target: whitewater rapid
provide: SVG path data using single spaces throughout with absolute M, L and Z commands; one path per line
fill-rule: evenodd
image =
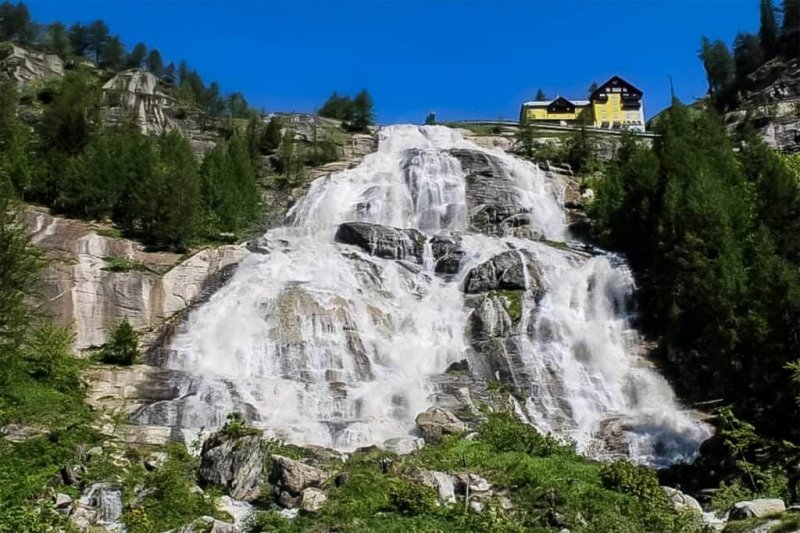
M 442 127 L 393 126 L 380 129 L 378 149 L 355 168 L 317 179 L 289 213 L 286 226 L 269 231 L 260 241 L 259 252 L 248 255 L 230 280 L 209 301 L 191 313 L 181 331 L 172 340 L 165 366 L 184 375 L 180 397 L 140 414 L 140 421 L 186 428 L 218 428 L 231 411 L 242 412 L 258 428 L 293 443 L 320 445 L 344 450 L 406 438 L 415 431 L 414 416 L 433 405 L 431 376 L 442 374 L 451 364 L 467 359 L 479 367 L 481 354 L 471 349 L 467 325 L 474 310 L 461 287 L 470 269 L 510 249 L 526 254 L 541 269 L 542 296 L 525 291 L 516 341 L 521 348 L 507 381 L 525 396 L 517 407 L 520 414 L 541 430 L 574 440 L 581 452 L 602 456 L 611 425 L 624 435 L 629 455 L 638 462 L 664 464 L 691 457 L 710 430 L 678 404 L 670 387 L 643 357 L 628 307 L 634 285 L 623 259 L 609 254 L 592 255 L 554 244 L 569 240 L 563 205 L 564 184 L 535 165 L 467 141 L 456 131 Z M 470 225 L 469 183 L 455 150 L 489 155 L 512 186 L 515 203 L 524 207 L 530 229 L 540 240 L 521 238 L 518 233 L 485 236 Z M 340 223 L 357 221 L 419 230 L 427 241 L 421 264 L 375 257 L 354 246 L 336 243 L 333 238 Z M 429 237 L 436 235 L 458 236 L 464 253 L 457 274 L 443 277 L 435 272 Z

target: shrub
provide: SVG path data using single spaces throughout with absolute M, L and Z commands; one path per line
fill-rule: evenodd
M 666 496 L 660 485 L 655 471 L 646 467 L 633 464 L 626 460 L 619 460 L 614 462 L 603 465 L 600 470 L 600 476 L 603 486 L 611 490 L 632 495 L 645 500 L 665 500 Z
M 542 435 L 533 427 L 520 421 L 510 412 L 489 414 L 487 421 L 481 427 L 479 433 L 481 440 L 488 443 L 498 452 L 519 452 L 536 456 L 545 456 L 569 450 L 569 447 L 561 443 L 549 435 Z
M 431 513 L 435 511 L 437 506 L 437 499 L 435 494 L 432 489 L 418 484 L 403 481 L 398 483 L 389 490 L 389 502 L 388 509 L 406 515 L 418 516 Z
M 109 364 L 128 365 L 134 364 L 139 356 L 138 341 L 138 335 L 128 320 L 124 319 L 115 326 L 109 333 L 109 340 L 103 348 L 101 352 L 101 357 L 102 361 Z

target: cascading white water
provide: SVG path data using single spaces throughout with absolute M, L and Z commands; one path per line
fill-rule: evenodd
M 188 428 L 218 427 L 230 411 L 244 411 L 255 425 L 292 442 L 349 449 L 411 434 L 415 415 L 431 405 L 430 376 L 443 373 L 449 364 L 465 359 L 470 347 L 466 328 L 470 311 L 461 285 L 468 270 L 510 248 L 529 255 L 541 269 L 544 296 L 537 301 L 529 289 L 523 300 L 520 360 L 511 365 L 514 387 L 529 394 L 521 408 L 536 427 L 574 439 L 582 451 L 595 453 L 603 424 L 618 420 L 635 460 L 658 464 L 690 456 L 709 433 L 706 427 L 677 405 L 668 384 L 637 355 L 637 337 L 629 325 L 626 304 L 633 286 L 623 262 L 611 255 L 590 256 L 528 239 L 488 236 L 469 231 L 469 206 L 465 173 L 454 149 L 489 155 L 512 184 L 516 203 L 523 206 L 532 231 L 551 241 L 563 241 L 567 235 L 562 203 L 564 184 L 542 172 L 538 167 L 500 152 L 484 150 L 444 127 L 393 126 L 381 129 L 378 152 L 368 155 L 358 167 L 318 179 L 289 215 L 290 226 L 269 231 L 263 239 L 268 252 L 248 255 L 228 284 L 189 317 L 182 331 L 173 340 L 166 366 L 186 374 L 181 397 L 142 412 L 140 420 Z M 421 230 L 427 237 L 443 233 L 460 235 L 464 254 L 457 276 L 436 276 L 429 242 L 420 264 L 375 257 L 358 248 L 333 242 L 339 223 L 357 221 Z

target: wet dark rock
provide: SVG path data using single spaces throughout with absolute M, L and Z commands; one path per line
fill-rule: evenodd
M 527 252 L 518 250 L 510 250 L 496 255 L 487 261 L 476 266 L 466 276 L 463 289 L 467 294 L 474 294 L 483 292 L 503 290 L 531 290 L 538 299 L 543 295 L 542 275 L 540 269 L 533 259 Z
M 505 231 L 501 225 L 503 221 L 515 215 L 528 212 L 522 203 L 513 180 L 498 158 L 480 151 L 465 149 L 454 149 L 449 152 L 454 157 L 458 159 L 466 176 L 466 190 L 469 224 L 473 230 L 492 235 L 502 235 Z
M 369 254 L 386 259 L 393 259 L 406 260 L 421 264 L 423 259 L 425 238 L 417 229 L 401 229 L 363 222 L 349 222 L 340 225 L 335 236 L 336 242 L 358 246 Z
M 260 434 L 236 438 L 215 436 L 206 440 L 201 451 L 201 462 L 198 471 L 198 477 L 202 483 L 209 485 L 218 485 L 226 488 L 231 497 L 235 499 L 250 502 L 258 499 L 261 495 L 261 487 L 263 479 L 263 472 L 264 452 L 261 444 L 262 440 Z
M 434 271 L 438 274 L 452 275 L 457 274 L 460 270 L 462 261 L 466 254 L 461 248 L 461 238 L 456 236 L 437 235 L 430 238 L 430 243 L 433 257 L 435 262 Z

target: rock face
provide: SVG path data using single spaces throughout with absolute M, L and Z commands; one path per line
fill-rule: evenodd
M 778 57 L 769 61 L 748 76 L 748 89 L 744 91 L 739 109 L 725 115 L 725 122 L 732 131 L 737 128 L 747 119 L 753 124 L 767 143 L 772 147 L 781 151 L 791 153 L 800 151 L 800 117 L 797 112 L 800 101 L 800 60 Z
M 417 416 L 415 422 L 426 442 L 437 442 L 445 435 L 451 435 L 463 433 L 468 429 L 466 425 L 452 413 L 444 409 L 433 407 Z
M 32 208 L 26 212 L 26 222 L 32 233 L 32 242 L 44 249 L 52 259 L 44 270 L 42 291 L 44 311 L 50 314 L 57 322 L 73 328 L 75 335 L 75 349 L 83 349 L 105 343 L 107 329 L 126 317 L 137 330 L 156 330 L 171 317 L 207 296 L 232 272 L 247 252 L 242 246 L 229 246 L 203 250 L 183 261 L 178 254 L 145 252 L 141 245 L 129 240 L 100 235 L 95 227 L 88 223 L 53 216 L 43 210 Z M 131 268 L 127 271 L 112 271 L 115 260 L 124 260 Z
M 375 256 L 387 259 L 409 260 L 421 265 L 424 251 L 425 238 L 417 229 L 400 229 L 362 222 L 348 222 L 340 225 L 335 236 L 335 241 L 341 243 L 355 245 Z
M 0 80 L 10 80 L 22 84 L 26 84 L 36 81 L 43 81 L 64 75 L 64 63 L 57 55 L 36 52 L 8 43 L 3 43 L 0 47 Z
M 122 515 L 123 510 L 122 497 L 122 489 L 118 486 L 108 483 L 95 483 L 87 488 L 79 500 L 69 519 L 75 528 L 81 531 L 86 531 L 97 525 L 114 525 Z
M 530 289 L 539 296 L 543 293 L 540 270 L 532 258 L 523 251 L 509 250 L 493 257 L 489 260 L 475 267 L 467 274 L 464 284 L 464 291 L 469 294 L 501 290 L 523 290 Z
M 741 520 L 751 518 L 761 518 L 770 515 L 785 512 L 786 508 L 785 503 L 780 499 L 756 499 L 756 500 L 737 502 L 732 508 L 729 513 L 729 520 Z
M 318 494 L 310 494 L 306 496 L 305 491 L 311 488 L 319 489 L 328 477 L 324 472 L 307 464 L 278 455 L 272 455 L 272 467 L 269 479 L 279 497 L 279 502 L 285 507 L 296 507 L 305 501 L 307 506 L 314 507 L 323 505 L 324 501 Z
M 519 195 L 512 180 L 502 165 L 501 161 L 497 158 L 485 153 L 466 149 L 454 149 L 449 152 L 454 157 L 458 159 L 466 176 L 466 192 L 469 224 L 472 230 L 492 235 L 504 235 L 503 221 L 515 215 L 527 212 L 521 203 Z
M 239 438 L 230 438 L 215 436 L 206 440 L 201 451 L 201 461 L 198 471 L 198 477 L 202 483 L 225 487 L 233 499 L 249 502 L 257 500 L 261 495 L 264 455 L 262 449 L 260 435 L 252 435 Z
M 137 123 L 144 134 L 152 134 L 159 135 L 178 126 L 168 115 L 167 110 L 175 107 L 175 100 L 158 88 L 159 79 L 151 72 L 140 69 L 131 69 L 117 74 L 102 86 L 104 100 L 112 111 L 119 110 L 129 117 L 131 113 L 136 117 Z

